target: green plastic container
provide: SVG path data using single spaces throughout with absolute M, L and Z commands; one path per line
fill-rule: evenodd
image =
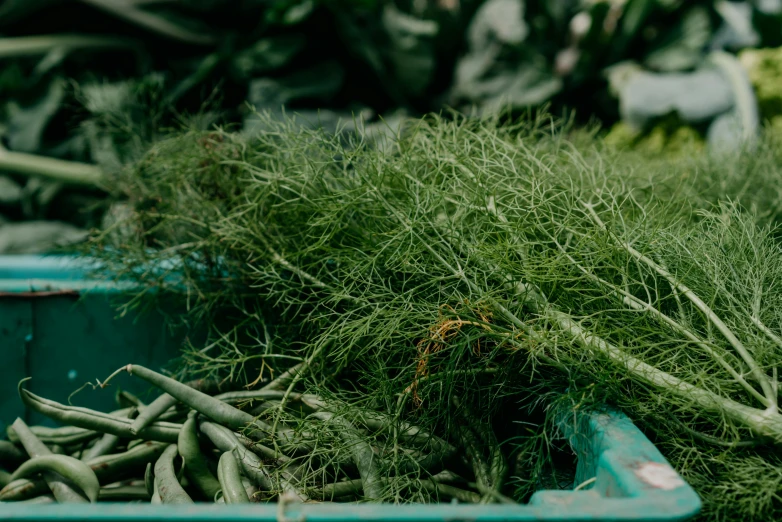
M 0 347 L 4 356 L 0 371 L 0 428 L 4 433 L 6 424 L 19 417 L 32 424 L 53 424 L 48 418 L 24 409 L 17 393 L 17 382 L 26 377 L 33 377 L 26 385 L 34 393 L 66 404 L 72 392 L 87 382 L 105 378 L 119 367 L 132 362 L 158 369 L 177 356 L 180 343 L 167 329 L 162 314 L 151 313 L 133 314 L 120 318 L 110 301 L 121 289 L 111 282 L 91 281 L 85 278 L 85 271 L 68 258 L 33 256 L 0 256 Z M 116 408 L 113 393 L 86 388 L 73 398 L 73 404 L 108 411 Z M 126 390 L 142 395 L 150 389 L 145 383 L 128 380 Z
M 183 506 L 141 504 L 41 505 L 0 504 L 0 520 L 118 522 L 148 521 L 243 522 L 364 522 L 451 522 L 616 521 L 655 522 L 688 520 L 700 511 L 700 500 L 690 486 L 677 474 L 651 442 L 621 412 L 608 411 L 584 413 L 576 411 L 562 419 L 561 426 L 578 458 L 575 484 L 586 485 L 581 490 L 538 491 L 527 505 L 465 505 L 455 504 L 394 506 L 365 504 L 270 504 L 231 505 L 199 504 Z M 19 379 L 32 375 L 28 388 L 42 396 L 65 402 L 70 392 L 86 381 L 104 377 L 118 367 L 132 361 L 155 369 L 177 355 L 178 340 L 167 333 L 162 316 L 152 314 L 136 318 L 116 318 L 109 297 L 119 289 L 114 285 L 89 281 L 71 259 L 12 256 L 0 258 L 0 344 L 5 356 L 5 364 L 0 370 L 0 417 L 5 423 L 19 415 L 36 424 L 44 421 L 23 411 L 15 388 Z M 76 398 L 75 403 L 106 410 L 114 406 L 112 394 L 84 392 Z

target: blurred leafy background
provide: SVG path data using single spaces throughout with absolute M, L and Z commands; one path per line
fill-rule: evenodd
M 684 150 L 737 148 L 767 126 L 782 128 L 782 0 L 729 1 L 697 0 L 149 0 L 1 0 L 0 15 L 0 253 L 38 253 L 82 239 L 89 228 L 103 226 L 123 208 L 109 204 L 99 181 L 139 155 L 145 144 L 169 127 L 225 125 L 247 133 L 262 130 L 254 110 L 297 113 L 308 121 L 336 129 L 337 123 L 395 126 L 402 118 L 450 108 L 477 114 L 544 107 L 556 115 L 572 114 L 580 123 L 599 122 L 609 143 L 655 154 L 675 154 Z

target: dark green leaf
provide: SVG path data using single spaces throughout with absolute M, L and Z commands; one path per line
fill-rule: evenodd
M 518 45 L 525 41 L 530 31 L 524 17 L 524 2 L 520 0 L 487 0 L 477 11 L 468 28 L 467 39 L 470 49 L 476 51 L 484 48 L 492 42 L 497 41 L 503 44 L 512 45 Z
M 265 107 L 276 108 L 301 99 L 312 99 L 323 100 L 332 97 L 343 83 L 344 72 L 341 66 L 335 62 L 325 62 L 309 69 L 299 71 L 281 79 L 263 78 L 250 81 L 248 101 L 257 108 Z
M 59 110 L 65 95 L 65 90 L 62 81 L 58 79 L 50 82 L 48 92 L 32 105 L 23 107 L 14 102 L 9 102 L 6 108 L 8 116 L 8 123 L 6 132 L 9 148 L 16 151 L 25 152 L 34 152 L 41 148 L 42 137 L 48 123 Z
M 434 45 L 434 40 L 438 33 L 438 24 L 433 21 L 420 19 L 402 12 L 389 3 L 383 10 L 382 20 L 383 26 L 390 39 L 390 48 L 388 52 L 394 73 L 406 92 L 415 96 L 422 95 L 431 82 L 436 64 L 436 59 Z
M 702 59 L 705 48 L 711 37 L 711 24 L 708 11 L 701 7 L 696 7 L 686 12 L 674 27 L 670 29 L 652 51 L 648 54 L 644 63 L 648 67 L 655 70 L 669 72 L 686 70 L 694 68 Z
M 293 33 L 266 38 L 257 41 L 250 47 L 236 54 L 231 61 L 232 68 L 237 78 L 244 80 L 251 78 L 253 75 L 264 74 L 287 65 L 296 55 L 300 53 L 306 44 L 306 35 Z

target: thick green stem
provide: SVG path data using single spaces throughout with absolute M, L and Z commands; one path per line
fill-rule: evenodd
M 68 184 L 99 187 L 103 179 L 103 173 L 97 166 L 78 162 L 74 162 L 41 156 L 10 151 L 0 146 L 0 170 L 8 171 L 19 174 L 41 177 Z
M 686 297 L 690 300 L 693 304 L 723 335 L 748 366 L 753 376 L 760 386 L 766 399 L 766 405 L 770 412 L 777 413 L 777 397 L 769 378 L 762 370 L 754 358 L 734 333 L 710 307 L 694 292 L 683 283 L 679 281 L 669 272 L 651 259 L 628 244 L 617 239 L 618 245 L 638 261 L 648 266 L 675 287 Z M 606 231 L 608 230 L 591 205 L 585 204 L 586 209 L 600 228 Z
M 216 39 L 212 35 L 191 31 L 154 14 L 140 9 L 133 5 L 121 0 L 80 0 L 84 3 L 144 28 L 165 37 L 189 44 L 202 45 L 212 45 L 216 43 Z
M 74 34 L 56 34 L 41 36 L 29 36 L 0 38 L 0 58 L 13 58 L 27 56 L 34 56 L 44 54 L 56 49 L 70 50 L 75 49 L 108 49 L 132 47 L 136 44 L 131 40 L 113 36 L 94 36 Z

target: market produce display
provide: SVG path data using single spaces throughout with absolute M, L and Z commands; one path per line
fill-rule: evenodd
M 117 411 L 93 411 L 41 397 L 18 385 L 24 407 L 57 421 L 60 427 L 29 426 L 17 418 L 0 444 L 0 502 L 66 502 L 237 503 L 275 501 L 525 503 L 540 489 L 577 489 L 574 458 L 554 419 L 607 404 L 627 414 L 704 500 L 700 521 L 782 520 L 782 416 L 778 375 L 782 364 L 782 90 L 782 1 L 568 0 L 231 1 L 217 0 L 0 0 L 0 255 L 59 251 L 91 258 L 99 268 L 94 275 L 136 286 L 116 303 L 119 313 L 173 305 L 186 312 L 168 318 L 185 340 L 180 357 L 161 373 L 132 363 L 75 391 L 107 394 L 124 379 L 140 379 L 164 393 L 148 403 L 124 391 L 117 394 Z
M 567 484 L 561 469 L 552 471 L 558 452 L 557 431 L 551 420 L 561 408 L 588 408 L 605 403 L 620 407 L 643 429 L 704 500 L 704 519 L 770 520 L 780 512 L 778 446 L 782 433 L 777 370 L 782 352 L 779 323 L 781 267 L 777 225 L 780 215 L 779 141 L 771 135 L 746 154 L 662 159 L 639 164 L 586 132 L 549 120 L 467 119 L 456 116 L 410 121 L 395 138 L 358 132 L 328 133 L 266 116 L 267 132 L 251 137 L 219 131 L 185 133 L 157 143 L 143 160 L 124 173 L 116 187 L 128 210 L 112 228 L 95 234 L 87 251 L 102 261 L 106 276 L 134 280 L 141 288 L 125 305 L 142 307 L 161 290 L 178 296 L 189 308 L 180 325 L 210 325 L 208 342 L 185 346 L 178 370 L 181 377 L 225 378 L 248 385 L 283 357 L 298 356 L 304 365 L 289 389 L 377 411 L 469 448 L 474 445 L 453 429 L 460 424 L 493 427 L 477 445 L 488 462 L 510 462 L 501 494 L 522 502 L 544 483 Z M 403 501 L 405 484 L 389 483 L 386 500 Z M 476 484 L 499 484 L 490 473 L 476 474 Z M 398 469 L 408 461 L 402 452 L 389 461 Z M 282 409 L 274 410 L 272 426 L 285 422 Z
M 119 370 L 149 382 L 165 393 L 147 405 L 129 393 L 117 393 L 119 410 L 107 413 L 60 404 L 33 394 L 20 383 L 19 394 L 25 406 L 63 424 L 63 428 L 28 427 L 21 418 L 8 427 L 8 440 L 0 444 L 2 465 L 10 470 L 3 473 L 0 502 L 46 503 L 55 502 L 143 502 L 180 504 L 198 502 L 237 503 L 276 501 L 281 497 L 302 501 L 352 502 L 360 499 L 380 501 L 386 497 L 390 481 L 407 501 L 431 502 L 456 500 L 463 503 L 501 502 L 516 503 L 499 492 L 506 481 L 507 464 L 500 455 L 487 462 L 477 449 L 485 433 L 464 425 L 460 431 L 467 459 L 456 459 L 456 447 L 414 425 L 397 423 L 388 415 L 361 407 L 352 407 L 311 394 L 292 392 L 290 387 L 302 365 L 295 366 L 259 388 L 211 395 L 200 390 L 210 387 L 202 381 L 185 384 L 135 364 Z M 285 421 L 270 418 L 270 411 L 286 411 Z M 112 377 L 95 387 L 105 389 Z

